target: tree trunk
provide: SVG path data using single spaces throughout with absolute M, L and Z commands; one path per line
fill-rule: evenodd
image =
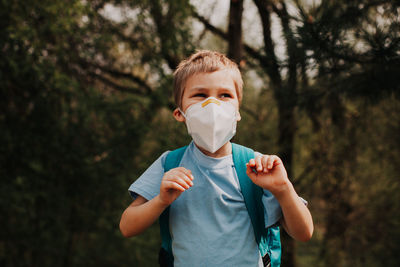
M 275 95 L 275 97 L 278 103 L 279 117 L 278 127 L 279 133 L 279 137 L 278 141 L 279 147 L 279 154 L 285 166 L 289 179 L 293 179 L 293 158 L 294 138 L 296 130 L 295 117 L 294 112 L 296 99 L 294 95 L 287 95 L 291 91 L 283 86 Z M 295 246 L 295 241 L 281 228 L 282 246 L 282 267 L 296 267 Z
M 228 36 L 228 57 L 237 63 L 240 68 L 240 63 L 242 59 L 243 48 L 242 39 L 242 23 L 243 4 L 243 0 L 231 0 L 230 3 L 229 17 Z

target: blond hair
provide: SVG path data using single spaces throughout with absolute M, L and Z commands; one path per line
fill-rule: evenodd
M 180 63 L 174 73 L 174 97 L 177 107 L 181 108 L 183 94 L 185 89 L 186 82 L 192 75 L 200 73 L 210 73 L 215 71 L 224 70 L 230 70 L 231 75 L 234 82 L 237 95 L 240 104 L 242 98 L 243 82 L 240 71 L 236 63 L 227 58 L 226 56 L 218 52 L 206 50 L 201 50 L 192 55 L 188 58 L 180 62 Z

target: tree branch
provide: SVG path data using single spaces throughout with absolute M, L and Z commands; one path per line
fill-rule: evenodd
M 127 79 L 135 83 L 140 86 L 140 87 L 145 89 L 146 90 L 142 93 L 151 94 L 153 90 L 144 80 L 143 80 L 137 76 L 133 75 L 134 74 L 122 72 L 117 70 L 108 68 L 106 67 L 91 63 L 87 63 L 89 64 L 96 68 L 100 69 L 100 70 L 117 78 L 122 78 Z
M 141 90 L 136 88 L 125 86 L 120 85 L 111 80 L 110 79 L 103 76 L 95 73 L 96 72 L 88 72 L 88 74 L 97 79 L 106 85 L 111 87 L 116 90 L 123 92 L 128 93 L 139 95 L 144 95 L 145 93 Z
M 201 22 L 205 27 L 207 29 L 213 33 L 217 35 L 226 40 L 228 40 L 228 34 L 226 33 L 222 30 L 214 26 L 204 17 L 199 14 L 195 11 L 193 12 L 193 16 Z

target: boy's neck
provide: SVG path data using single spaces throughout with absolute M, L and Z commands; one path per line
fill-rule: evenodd
M 218 158 L 230 155 L 232 152 L 232 146 L 230 141 L 229 141 L 219 149 L 216 152 L 212 153 L 200 147 L 196 144 L 195 144 L 198 149 L 204 154 L 210 157 L 217 158 Z

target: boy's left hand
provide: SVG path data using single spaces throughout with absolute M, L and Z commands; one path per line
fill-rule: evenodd
M 269 191 L 275 195 L 280 193 L 286 190 L 287 186 L 290 182 L 287 176 L 287 173 L 284 167 L 282 160 L 278 156 L 274 155 L 263 155 L 250 160 L 246 165 L 247 167 L 247 174 L 254 183 L 259 186 Z

